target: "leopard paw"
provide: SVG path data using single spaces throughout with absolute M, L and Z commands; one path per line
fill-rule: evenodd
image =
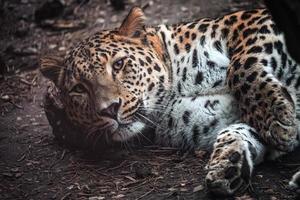
M 293 104 L 289 101 L 287 99 L 285 103 L 283 99 L 283 102 L 273 105 L 272 111 L 273 117 L 273 119 L 271 119 L 269 128 L 267 132 L 266 133 L 266 141 L 270 144 L 275 148 L 281 151 L 287 152 L 291 151 L 296 147 L 297 143 L 297 130 L 295 110 Z
M 211 160 L 207 166 L 208 172 L 206 179 L 206 184 L 209 191 L 216 195 L 220 195 L 224 196 L 231 195 L 240 190 L 247 188 L 249 184 L 253 167 L 253 164 L 250 158 L 250 152 L 243 151 L 242 149 L 236 149 L 232 148 L 231 150 L 225 149 L 225 151 L 221 152 L 221 149 L 215 149 L 212 156 Z

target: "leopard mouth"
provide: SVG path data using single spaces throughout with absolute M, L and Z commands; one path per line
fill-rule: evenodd
M 147 117 L 140 117 L 145 115 L 144 111 L 141 109 L 142 101 L 140 101 L 137 108 L 136 109 L 131 115 L 127 116 L 124 118 L 118 118 L 114 119 L 109 116 L 105 116 L 101 115 L 98 123 L 95 123 L 91 126 L 94 126 L 87 132 L 95 132 L 96 135 L 105 135 L 104 137 L 100 136 L 98 137 L 104 138 L 110 142 L 108 143 L 123 142 L 127 141 L 134 137 L 142 134 L 142 132 L 146 126 L 146 123 L 148 127 L 147 119 L 146 121 L 145 118 Z M 102 122 L 105 121 L 105 123 Z

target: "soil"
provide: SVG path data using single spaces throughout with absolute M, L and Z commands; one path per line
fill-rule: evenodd
M 34 15 L 35 10 L 42 7 L 45 1 L 31 0 L 12 0 L 8 1 L 0 1 L 1 24 L 0 35 L 0 79 L 0 199 L 89 199 L 93 200 L 108 199 L 226 199 L 214 197 L 205 190 L 204 178 L 206 173 L 204 167 L 209 156 L 197 151 L 193 154 L 182 154 L 176 149 L 159 147 L 154 145 L 125 147 L 120 149 L 113 149 L 104 155 L 100 153 L 82 151 L 68 148 L 55 140 L 43 110 L 43 97 L 46 87 L 46 81 L 37 70 L 39 56 L 49 53 L 64 55 L 69 47 L 81 38 L 99 29 L 114 27 L 120 24 L 129 9 L 133 5 L 148 5 L 146 12 L 149 24 L 171 23 L 204 17 L 214 17 L 240 9 L 249 9 L 264 6 L 260 1 L 218 0 L 185 0 L 148 1 L 128 0 L 123 11 L 123 5 L 114 5 L 116 1 L 74 0 L 64 0 L 63 11 L 57 11 L 55 18 L 48 20 L 47 12 L 51 11 L 49 6 L 38 15 Z M 300 157 L 296 152 L 286 156 L 275 162 L 267 162 L 257 167 L 254 173 L 251 185 L 247 190 L 227 199 L 298 199 L 297 194 L 287 187 L 289 179 L 299 166 Z

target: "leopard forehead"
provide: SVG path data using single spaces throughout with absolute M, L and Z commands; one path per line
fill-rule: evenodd
M 69 52 L 66 57 L 65 62 L 68 71 L 76 74 L 80 73 L 79 77 L 80 76 L 84 76 L 89 79 L 96 75 L 105 75 L 105 66 L 109 64 L 121 57 L 127 57 L 131 62 L 135 62 L 142 66 L 147 65 L 152 66 L 157 68 L 157 65 L 153 65 L 152 60 L 159 62 L 160 56 L 157 51 L 153 48 L 153 41 L 146 36 L 142 37 L 138 37 L 130 38 L 122 36 L 118 34 L 114 31 L 102 31 L 96 33 L 90 37 L 82 41 Z M 150 32 L 150 38 L 152 35 Z

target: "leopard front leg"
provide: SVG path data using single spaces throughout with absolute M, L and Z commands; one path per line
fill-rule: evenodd
M 256 129 L 263 140 L 269 145 L 278 150 L 286 152 L 292 151 L 295 147 L 297 143 L 296 140 L 297 135 L 296 116 L 294 101 L 284 84 L 276 77 L 277 71 L 272 71 L 270 66 L 272 61 L 273 62 L 281 63 L 280 59 L 277 60 L 273 57 L 264 53 L 258 54 L 245 53 L 247 49 L 246 45 L 244 52 L 233 56 L 231 64 L 228 70 L 227 79 L 228 86 L 237 100 L 241 113 L 241 117 L 242 121 L 248 124 Z
M 241 124 L 232 125 L 220 131 L 217 137 L 217 139 L 214 145 L 212 154 L 210 159 L 206 167 L 208 171 L 206 178 L 206 183 L 209 190 L 215 194 L 220 195 L 230 195 L 234 193 L 241 188 L 248 186 L 254 166 L 262 161 L 265 153 L 265 146 L 255 138 L 255 134 L 257 134 L 254 129 L 245 124 Z

